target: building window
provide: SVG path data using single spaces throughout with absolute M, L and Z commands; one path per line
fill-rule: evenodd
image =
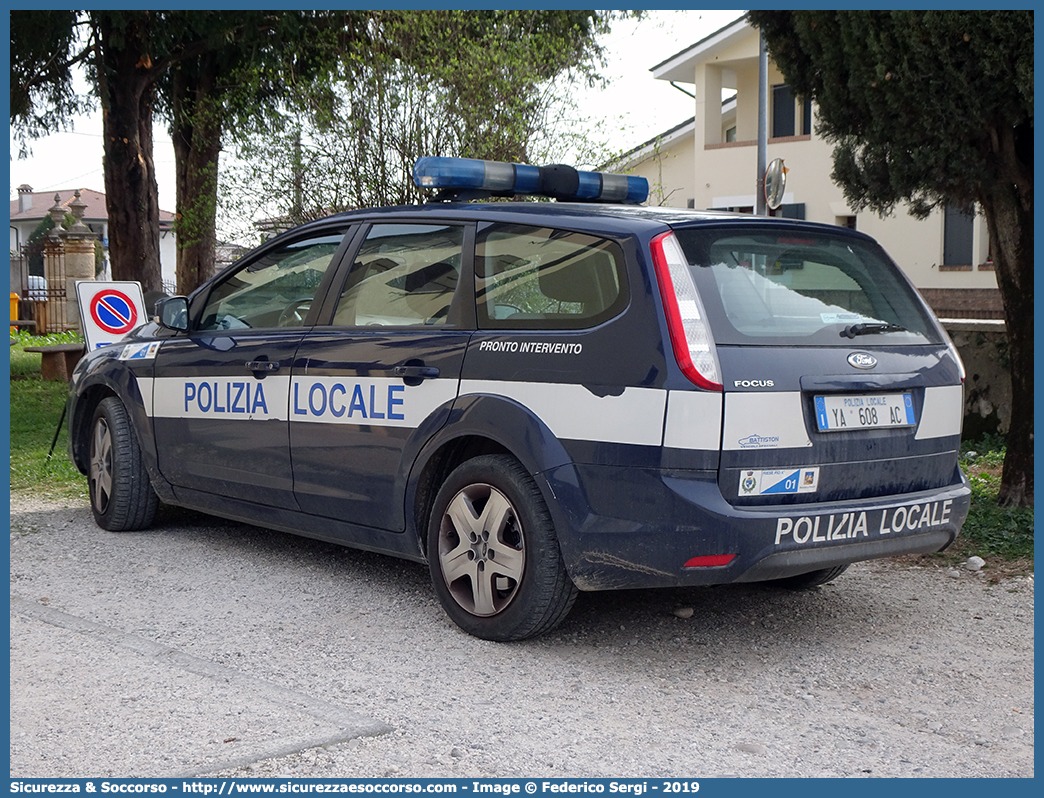
M 788 85 L 780 84 L 772 87 L 772 122 L 771 137 L 775 138 L 795 135 L 796 112 L 794 97 Z
M 799 220 L 805 220 L 806 216 L 805 203 L 796 203 L 792 204 L 784 204 L 772 214 L 784 218 Z
M 737 130 L 736 126 L 732 126 L 726 130 L 725 135 L 725 143 L 733 142 L 737 142 Z
M 995 271 L 994 255 L 993 250 L 993 241 L 987 230 L 986 234 L 987 252 L 986 261 L 978 265 L 978 271 Z
M 755 209 L 754 206 L 722 206 L 718 207 L 714 207 L 707 209 L 713 211 L 718 211 L 734 213 L 740 213 L 753 214 Z
M 835 225 L 847 228 L 847 229 L 856 230 L 856 216 L 837 216 L 835 219 Z
M 771 129 L 770 134 L 771 138 L 788 137 L 799 135 L 811 135 L 812 129 L 812 117 L 811 100 L 807 99 L 800 102 L 800 131 L 798 131 L 798 103 L 788 85 L 784 84 L 779 84 L 772 87 Z
M 942 268 L 950 270 L 971 270 L 973 262 L 973 233 L 975 216 L 973 212 L 954 206 L 946 206 L 944 213 L 944 235 Z

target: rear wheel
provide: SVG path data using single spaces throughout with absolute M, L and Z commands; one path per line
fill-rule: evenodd
M 89 458 L 89 491 L 92 510 L 97 524 L 110 531 L 131 531 L 148 527 L 154 519 L 158 501 L 143 463 L 139 445 L 125 408 L 117 397 L 108 397 L 99 404 L 92 419 Z
M 505 455 L 490 455 L 469 460 L 451 473 L 436 496 L 428 530 L 428 561 L 434 588 L 447 614 L 459 627 L 478 637 L 499 642 L 531 638 L 555 627 L 566 617 L 578 593 L 565 570 L 550 514 L 537 485 L 517 460 Z
M 849 565 L 845 564 L 836 567 L 817 570 L 781 579 L 771 580 L 768 584 L 779 587 L 796 590 L 806 589 L 818 586 L 834 580 L 848 569 Z

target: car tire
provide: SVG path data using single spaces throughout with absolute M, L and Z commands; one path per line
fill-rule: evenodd
M 435 498 L 428 530 L 428 560 L 434 589 L 447 614 L 463 630 L 482 639 L 501 642 L 527 639 L 551 630 L 565 618 L 577 597 L 577 590 L 566 572 L 550 513 L 535 481 L 515 458 L 503 455 L 489 455 L 475 458 L 457 467 L 447 478 Z
M 91 507 L 97 524 L 110 531 L 130 531 L 144 529 L 152 524 L 158 504 L 158 498 L 153 488 L 144 465 L 138 441 L 124 406 L 117 397 L 108 397 L 99 404 L 94 414 L 90 429 L 88 478 Z
M 773 580 L 768 583 L 773 586 L 794 590 L 802 590 L 822 585 L 834 580 L 848 569 L 849 565 L 845 564 L 836 567 L 821 569 L 789 577 Z

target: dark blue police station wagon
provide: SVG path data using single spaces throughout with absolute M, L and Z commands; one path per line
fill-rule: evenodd
M 424 158 L 415 166 L 415 182 L 441 191 L 430 204 L 346 213 L 302 226 L 264 244 L 190 295 L 160 301 L 156 318 L 115 345 L 88 353 L 73 374 L 69 404 L 72 459 L 89 480 L 92 509 L 99 525 L 112 531 L 147 528 L 160 501 L 281 530 L 428 563 L 436 593 L 451 619 L 469 633 L 492 640 L 518 640 L 546 632 L 564 619 L 579 591 L 764 581 L 802 588 L 832 580 L 855 560 L 944 549 L 955 539 L 969 509 L 969 490 L 957 463 L 963 404 L 963 368 L 951 341 L 903 274 L 871 238 L 846 229 L 770 218 L 644 207 L 646 181 L 617 175 L 457 159 Z M 558 202 L 470 202 L 477 197 L 547 195 Z

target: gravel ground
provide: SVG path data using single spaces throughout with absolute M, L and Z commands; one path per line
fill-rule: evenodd
M 582 594 L 566 623 L 543 638 L 519 644 L 496 644 L 468 637 L 450 623 L 435 600 L 425 567 L 181 511 L 166 511 L 150 533 L 114 534 L 95 528 L 88 509 L 15 495 L 11 507 L 11 775 L 21 777 L 181 776 L 314 777 L 1029 777 L 1034 776 L 1033 576 L 989 581 L 989 572 L 886 561 L 855 565 L 835 583 L 800 594 L 753 586 Z

